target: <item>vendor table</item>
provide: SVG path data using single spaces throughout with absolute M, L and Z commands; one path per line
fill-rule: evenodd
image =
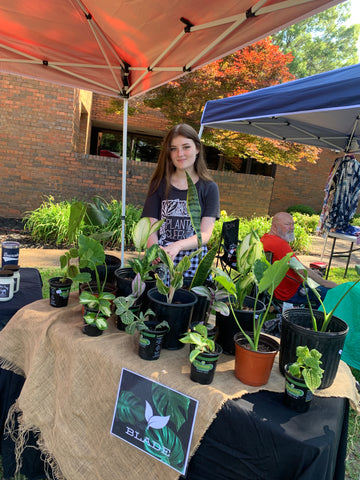
M 4 478 L 13 477 L 16 467 L 14 448 L 14 442 L 7 436 L 3 435 L 5 421 L 10 407 L 18 397 L 24 383 L 24 377 L 7 370 L 0 368 L 0 449 L 4 473 Z M 42 280 L 39 271 L 34 268 L 20 268 L 20 289 L 9 302 L 0 302 L 0 330 L 2 330 L 17 311 L 26 305 L 42 298 Z M 38 478 L 41 473 L 44 477 L 44 465 L 40 458 L 39 452 L 30 446 L 35 444 L 34 435 L 32 434 L 29 439 L 28 445 L 22 458 L 23 464 L 22 473 L 26 472 L 29 479 Z
M 85 480 L 125 478 L 129 480 L 170 480 L 180 478 L 177 472 L 120 439 L 110 434 L 113 415 L 121 372 L 125 368 L 198 400 L 199 404 L 190 452 L 192 458 L 185 479 L 190 480 L 222 480 L 263 478 L 294 479 L 317 478 L 316 472 L 323 471 L 319 478 L 330 479 L 344 478 L 344 454 L 346 446 L 347 407 L 349 399 L 353 407 L 357 408 L 359 399 L 354 380 L 347 365 L 341 362 L 334 384 L 328 389 L 319 391 L 314 404 L 306 414 L 297 414 L 282 405 L 284 379 L 279 372 L 277 358 L 268 385 L 260 388 L 245 386 L 234 377 L 234 357 L 224 355 L 220 358 L 213 383 L 208 386 L 192 382 L 189 377 L 188 347 L 175 351 L 162 350 L 160 359 L 154 362 L 142 361 L 137 354 L 136 337 L 117 330 L 113 318 L 108 329 L 99 337 L 87 337 L 81 332 L 82 316 L 77 294 L 72 292 L 67 308 L 51 308 L 46 300 L 38 301 L 21 309 L 0 334 L 0 355 L 6 367 L 24 375 L 26 379 L 16 406 L 22 416 L 20 423 L 24 432 L 35 430 L 40 432 L 41 446 L 52 465 L 57 478 L 71 480 Z M 273 466 L 279 472 L 269 476 L 269 466 Z M 289 478 L 287 470 L 290 466 L 292 474 Z M 286 453 L 286 459 L 281 456 L 282 450 Z M 210 473 L 203 474 L 205 467 Z
M 352 245 L 357 244 L 358 238 L 357 236 L 348 235 L 334 232 L 330 232 L 327 236 L 325 240 L 324 246 L 324 250 L 328 238 L 333 239 L 329 261 L 328 267 L 326 273 L 326 280 L 329 274 L 332 261 L 333 258 L 346 258 L 347 261 L 344 274 L 344 278 L 346 278 L 347 272 L 351 257 L 352 252 L 359 250 L 359 248 L 354 248 Z M 344 240 L 351 243 L 348 250 L 336 251 L 335 248 L 337 239 Z

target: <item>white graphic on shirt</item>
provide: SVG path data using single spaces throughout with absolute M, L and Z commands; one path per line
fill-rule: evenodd
M 161 218 L 164 218 L 165 220 L 160 229 L 159 234 L 159 244 L 164 246 L 175 241 L 188 238 L 195 234 L 187 209 L 187 204 L 186 200 L 175 199 L 177 200 L 163 200 L 161 204 Z

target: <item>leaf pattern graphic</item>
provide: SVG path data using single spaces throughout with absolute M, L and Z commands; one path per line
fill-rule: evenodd
M 190 399 L 175 392 L 169 389 L 166 389 L 160 385 L 153 384 L 152 391 L 153 403 L 158 413 L 163 416 L 171 416 L 171 419 L 175 426 L 177 431 L 178 431 L 188 418 L 188 411 L 190 404 Z
M 131 392 L 127 391 L 123 391 L 119 397 L 117 405 L 116 415 L 119 420 L 125 423 L 136 424 L 137 422 L 141 422 L 144 418 L 144 407 L 142 401 Z
M 175 468 L 182 468 L 185 460 L 185 456 L 184 452 L 183 447 L 179 438 L 170 428 L 166 427 L 160 430 L 146 430 L 146 435 L 151 441 L 164 447 L 167 450 L 162 449 L 159 451 L 157 451 L 148 444 L 145 443 L 144 446 L 145 450 L 158 458 L 165 463 Z
M 146 401 L 145 400 L 146 405 L 145 410 L 145 417 L 148 423 L 147 427 L 149 428 L 150 427 L 156 429 L 160 429 L 166 426 L 170 418 L 170 415 L 166 416 L 155 416 L 153 415 L 153 411 L 151 405 Z

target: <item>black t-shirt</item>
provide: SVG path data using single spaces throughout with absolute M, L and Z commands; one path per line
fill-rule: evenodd
M 170 187 L 167 197 L 165 195 L 166 182 L 163 180 L 160 184 L 156 192 L 147 197 L 143 209 L 142 216 L 151 217 L 165 220 L 158 233 L 159 239 L 159 245 L 164 246 L 182 239 L 188 238 L 195 234 L 192 226 L 187 208 L 187 190 L 180 190 L 173 186 Z M 199 179 L 195 184 L 197 191 L 201 208 L 201 217 L 213 217 L 217 219 L 220 217 L 220 203 L 218 186 L 215 182 Z

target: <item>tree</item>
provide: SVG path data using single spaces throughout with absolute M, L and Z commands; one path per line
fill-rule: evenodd
M 131 107 L 135 113 L 144 106 L 160 110 L 172 124 L 186 122 L 198 130 L 200 125 L 201 116 L 204 106 L 207 101 L 243 93 L 281 83 L 295 79 L 289 71 L 288 66 L 292 59 L 292 55 L 282 53 L 278 46 L 273 45 L 271 38 L 266 38 L 235 53 L 175 80 L 146 94 L 131 101 Z M 232 169 L 237 169 L 242 159 L 251 158 L 263 163 L 275 163 L 288 166 L 293 166 L 301 160 L 316 162 L 319 150 L 315 147 L 305 146 L 227 131 L 211 129 L 205 129 L 202 138 L 204 144 L 214 147 L 229 159 Z M 120 111 L 122 106 L 118 101 L 112 101 L 112 111 Z
M 159 108 L 173 124 L 185 122 L 191 125 L 198 131 L 202 112 L 206 101 L 239 94 L 292 80 L 294 76 L 289 72 L 288 65 L 292 59 L 292 54 L 284 54 L 267 38 L 226 57 L 152 91 L 144 97 L 144 104 L 152 108 Z M 216 147 L 221 152 L 231 159 L 232 165 L 234 169 L 241 158 L 253 158 L 262 163 L 275 163 L 290 166 L 303 159 L 314 163 L 318 157 L 318 149 L 294 144 L 289 142 L 282 142 L 233 132 L 211 129 L 205 129 L 202 139 L 205 145 Z
M 291 53 L 294 58 L 289 67 L 290 72 L 299 78 L 315 74 L 358 63 L 357 45 L 360 29 L 360 25 L 347 26 L 346 24 L 350 17 L 350 1 L 340 4 L 292 26 L 272 36 L 273 43 L 277 45 L 285 53 Z

